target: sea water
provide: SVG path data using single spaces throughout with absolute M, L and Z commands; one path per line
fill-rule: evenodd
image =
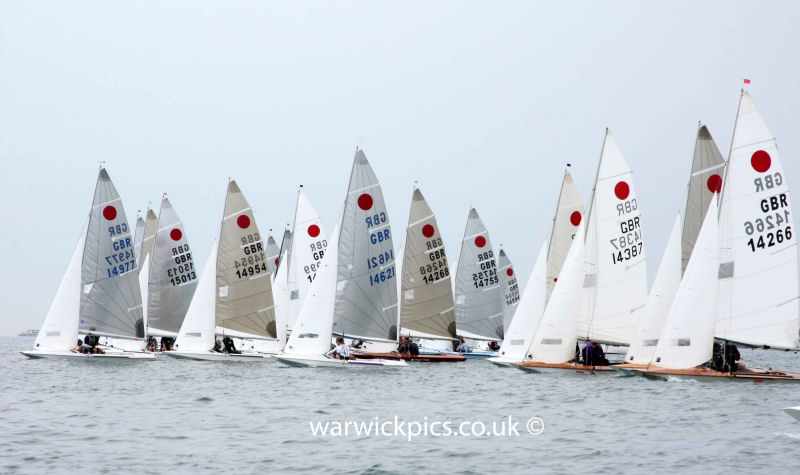
M 663 381 L 613 375 L 534 374 L 481 361 L 436 364 L 414 363 L 403 369 L 349 368 L 294 368 L 269 360 L 257 363 L 197 362 L 161 357 L 154 361 L 60 360 L 31 360 L 18 353 L 32 346 L 33 338 L 0 338 L 0 473 L 244 473 L 269 472 L 402 473 L 425 472 L 496 473 L 518 472 L 587 473 L 645 472 L 682 473 L 699 471 L 800 473 L 800 423 L 781 411 L 783 407 L 800 405 L 800 384 Z M 800 355 L 793 352 L 741 350 L 746 363 L 800 372 Z M 372 424 L 371 433 L 354 434 L 357 423 Z M 348 433 L 334 431 L 349 422 Z M 454 433 L 445 435 L 445 422 Z

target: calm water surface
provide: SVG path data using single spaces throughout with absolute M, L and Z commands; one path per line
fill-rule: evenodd
M 194 473 L 216 471 L 247 473 L 268 471 L 370 473 L 429 472 L 504 473 L 508 472 L 603 473 L 658 471 L 664 473 L 712 471 L 800 473 L 800 424 L 780 409 L 800 404 L 800 384 L 661 382 L 637 378 L 532 374 L 479 361 L 454 364 L 416 364 L 398 370 L 289 368 L 271 360 L 260 364 L 201 363 L 162 358 L 149 362 L 28 360 L 17 351 L 31 347 L 33 338 L 0 338 L 0 472 L 5 473 Z M 519 436 L 475 437 L 390 436 L 314 437 L 309 421 L 394 421 L 395 416 L 404 421 L 420 421 L 484 422 L 489 429 L 510 417 L 519 422 Z M 743 350 L 745 361 L 800 372 L 800 354 Z M 535 415 L 545 422 L 541 435 L 529 435 L 524 426 Z

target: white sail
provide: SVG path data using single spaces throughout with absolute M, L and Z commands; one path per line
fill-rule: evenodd
M 138 263 L 143 262 L 145 258 L 151 254 L 155 243 L 155 237 L 158 227 L 158 217 L 152 209 L 148 207 L 145 216 L 145 226 L 141 244 L 141 246 Z M 145 298 L 146 294 L 143 294 L 143 298 Z
M 585 240 L 586 263 L 582 313 L 578 331 L 580 337 L 602 342 L 625 345 L 630 343 L 637 323 L 647 301 L 647 270 L 641 217 L 633 180 L 633 174 L 610 132 L 606 131 L 590 207 Z
M 274 277 L 276 273 L 278 264 L 279 263 L 280 249 L 277 244 L 273 236 L 270 234 L 268 237 L 266 245 L 266 251 L 267 263 L 270 274 Z
M 334 229 L 331 239 L 331 245 L 321 262 L 317 273 L 317 277 L 312 284 L 291 334 L 284 348 L 284 353 L 292 355 L 319 355 L 329 351 L 331 342 L 333 318 L 336 299 L 336 283 L 338 272 L 338 249 L 339 229 L 338 224 Z
M 789 190 L 776 143 L 748 93 L 743 91 L 741 95 L 723 187 L 720 208 L 720 238 L 721 262 L 719 270 L 720 298 L 716 336 L 721 339 L 758 346 L 763 345 L 779 349 L 793 349 L 798 347 L 799 320 L 797 244 Z
M 406 235 L 405 247 L 400 262 L 402 262 L 402 279 L 397 280 L 401 287 L 398 292 L 401 297 L 400 324 L 402 329 L 455 339 L 456 335 L 451 277 L 444 245 L 436 219 L 420 190 L 416 188 L 413 193 Z
M 499 351 L 501 357 L 519 361 L 523 360 L 527 349 L 529 348 L 535 332 L 540 322 L 545 309 L 546 286 L 547 280 L 547 242 L 544 242 L 538 254 L 533 269 L 521 298 L 512 318 Z
M 682 271 L 685 270 L 711 200 L 716 198 L 716 194 L 721 191 L 725 162 L 707 127 L 703 125 L 698 127 L 690 178 L 688 186 L 682 237 Z
M 584 279 L 584 226 L 580 225 L 560 272 L 560 277 L 555 286 L 528 350 L 526 360 L 551 364 L 560 364 L 571 360 L 575 355 L 577 340 L 577 331 L 581 306 L 581 292 Z
M 175 347 L 182 351 L 209 351 L 214 347 L 215 339 L 216 284 L 216 267 L 218 247 L 218 243 L 215 239 L 210 251 L 196 289 L 177 337 Z
M 148 318 L 147 305 L 148 299 L 147 297 L 148 293 L 150 266 L 150 259 L 151 255 L 146 255 L 140 266 L 138 278 L 139 286 L 142 297 L 142 307 L 143 323 L 146 330 L 148 327 Z
M 503 338 L 504 338 L 520 300 L 520 293 L 517 278 L 510 260 L 502 247 L 498 252 L 498 257 L 497 262 L 501 288 L 503 292 Z
M 290 295 L 290 291 L 288 283 L 288 265 L 286 264 L 289 260 L 289 247 L 282 245 L 282 250 L 279 259 L 279 264 L 274 278 L 272 287 L 273 295 L 273 300 L 275 308 L 276 328 L 279 342 L 278 349 L 282 348 L 286 341 L 287 324 L 288 316 L 288 308 Z M 284 234 L 283 244 L 290 244 L 291 236 L 291 232 L 286 230 Z
M 139 268 L 141 269 L 141 255 L 142 241 L 144 236 L 145 226 L 145 221 L 141 216 L 137 216 L 134 234 L 134 247 L 135 259 L 137 263 Z
M 584 217 L 584 208 L 579 191 L 570 173 L 565 172 L 554 218 L 549 247 L 547 254 L 547 271 L 546 304 L 557 280 L 564 261 L 570 248 L 576 232 Z
M 321 260 L 327 250 L 328 242 L 319 216 L 310 203 L 303 191 L 299 189 L 297 200 L 292 236 L 287 279 L 290 291 L 287 316 L 287 328 L 293 328 L 295 322 L 306 295 L 314 279 Z
M 681 281 L 681 268 L 682 236 L 681 217 L 679 213 L 674 223 L 654 282 L 649 294 L 645 309 L 636 329 L 633 339 L 625 357 L 625 363 L 644 364 L 651 362 L 661 333 Z
M 34 348 L 52 350 L 67 351 L 75 347 L 77 343 L 81 293 L 81 264 L 87 229 L 84 227 L 60 284 L 47 313 L 44 321 L 35 340 Z
M 489 340 L 502 339 L 503 333 L 503 290 L 500 284 L 494 253 L 488 232 L 475 209 L 471 207 L 465 229 L 457 268 L 454 294 L 457 331 L 459 335 Z
M 282 241 L 279 251 L 279 258 L 277 264 L 276 264 L 278 268 L 282 266 L 287 267 L 290 260 L 290 255 L 292 243 L 292 231 L 289 229 L 285 229 L 283 234 Z M 277 269 L 276 272 L 277 275 Z
M 358 149 L 355 154 L 341 222 L 338 253 L 337 295 L 333 327 L 334 333 L 363 338 L 374 341 L 396 340 L 398 327 L 396 272 L 393 239 L 390 222 L 379 182 L 362 150 Z
M 658 366 L 673 369 L 689 369 L 710 360 L 712 356 L 718 292 L 717 272 L 719 266 L 718 225 L 717 221 L 718 209 L 716 200 L 712 200 L 681 282 L 671 307 L 656 347 L 653 363 Z
M 92 331 L 100 335 L 133 338 L 144 336 L 141 297 L 137 279 L 138 273 L 136 264 L 132 237 L 121 200 L 105 168 L 100 168 L 89 220 L 82 262 L 81 276 L 82 290 L 79 328 L 85 331 Z
M 217 261 L 217 299 L 215 315 L 216 325 L 223 329 L 269 339 L 277 338 L 271 279 L 263 240 L 256 223 L 252 209 L 235 181 L 230 179 L 228 186 L 220 233 Z
M 149 334 L 175 334 L 179 330 L 197 285 L 197 270 L 194 265 L 193 256 L 182 221 L 166 196 L 162 200 L 150 263 L 151 267 L 149 275 L 147 301 Z

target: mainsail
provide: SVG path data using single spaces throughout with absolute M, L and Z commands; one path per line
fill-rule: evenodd
M 183 223 L 165 195 L 162 200 L 151 258 L 148 284 L 147 311 L 148 334 L 177 334 L 184 318 L 197 285 L 197 273 Z
M 216 257 L 216 308 L 215 317 L 216 325 L 225 329 L 267 338 L 276 338 L 277 334 L 270 273 L 263 241 L 255 221 L 252 210 L 240 189 L 234 180 L 229 180 L 220 234 L 218 253 Z
M 268 237 L 266 244 L 266 250 L 267 266 L 271 275 L 274 277 L 276 273 L 278 264 L 279 263 L 280 249 L 277 244 L 273 236 L 270 234 Z
M 145 218 L 145 225 L 139 258 L 137 260 L 137 264 L 143 262 L 145 258 L 151 254 L 155 243 L 155 237 L 158 227 L 158 217 L 153 210 L 148 207 Z
M 409 216 L 402 265 L 400 323 L 402 329 L 455 339 L 456 334 L 451 277 L 444 245 L 436 219 L 420 190 L 414 188 Z
M 456 275 L 455 290 L 455 310 L 456 322 L 459 335 L 489 340 L 502 339 L 503 331 L 503 290 L 500 284 L 493 249 L 486 229 L 475 208 L 470 208 L 461 248 Z
M 396 340 L 398 320 L 395 258 L 390 223 L 379 182 L 362 150 L 358 149 L 355 155 L 341 223 L 338 252 L 338 262 L 337 293 L 333 327 L 334 333 L 360 337 L 372 340 Z
M 715 194 L 721 191 L 725 162 L 706 125 L 698 127 L 690 178 L 688 187 L 682 235 L 682 262 L 681 273 L 685 270 L 711 200 L 715 198 Z
M 789 191 L 776 143 L 748 93 L 742 90 L 723 187 L 720 208 L 720 297 L 716 336 L 721 339 L 758 346 L 767 346 L 780 349 L 794 349 L 798 347 L 799 320 L 797 245 Z
M 653 363 L 658 366 L 674 369 L 686 369 L 695 367 L 711 359 L 712 355 L 718 291 L 717 272 L 719 266 L 718 225 L 717 221 L 718 209 L 716 200 L 712 200 L 689 261 L 665 322 L 656 347 Z
M 140 290 L 138 285 L 133 240 L 125 215 L 121 200 L 105 168 L 101 168 L 98 177 L 89 220 L 82 261 L 81 274 L 82 291 L 80 309 L 80 329 L 110 336 L 127 337 L 144 337 L 144 331 Z
M 585 243 L 586 263 L 582 314 L 577 333 L 580 337 L 608 343 L 625 345 L 631 342 L 636 324 L 645 306 L 647 295 L 646 247 L 644 243 L 641 217 L 633 180 L 633 174 L 611 133 L 607 129 L 599 164 L 588 217 Z
M 291 243 L 291 247 L 289 252 L 287 281 L 289 289 L 289 298 L 286 324 L 289 329 L 293 328 L 295 322 L 306 295 L 315 277 L 321 261 L 327 249 L 328 242 L 319 216 L 310 203 L 303 191 L 299 189 L 297 200 Z
M 141 254 L 142 242 L 144 234 L 145 226 L 145 222 L 143 218 L 137 215 L 134 236 L 134 249 L 135 259 L 140 268 L 142 262 L 140 258 Z
M 553 220 L 553 224 L 547 256 L 547 274 L 546 301 L 548 301 L 553 288 L 558 279 L 560 271 L 578 228 L 584 218 L 584 208 L 579 191 L 570 173 L 565 171 L 557 206 Z
M 505 336 L 520 300 L 520 294 L 517 279 L 512 265 L 504 250 L 500 249 L 498 253 L 498 272 L 500 279 L 501 287 L 504 295 L 503 306 L 503 336 Z
M 649 294 L 643 315 L 639 321 L 628 351 L 625 357 L 625 363 L 644 364 L 651 362 L 660 335 L 681 281 L 681 218 L 679 214 L 675 220 L 654 282 Z

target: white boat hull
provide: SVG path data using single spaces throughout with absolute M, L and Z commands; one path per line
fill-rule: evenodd
M 72 351 L 46 350 L 39 349 L 35 350 L 21 351 L 22 354 L 32 359 L 77 359 L 75 358 L 92 359 L 109 360 L 113 359 L 118 360 L 153 360 L 157 357 L 152 353 L 138 352 L 108 351 L 102 354 L 88 354 Z
M 330 358 L 320 355 L 277 355 L 274 358 L 281 362 L 290 366 L 303 367 L 403 367 L 408 366 L 406 362 L 402 360 L 369 359 L 342 360 Z
M 221 353 L 209 351 L 205 352 L 179 351 L 169 351 L 161 353 L 174 358 L 181 359 L 203 361 L 239 362 L 263 362 L 269 358 L 269 356 L 261 353 L 245 353 L 237 354 Z

